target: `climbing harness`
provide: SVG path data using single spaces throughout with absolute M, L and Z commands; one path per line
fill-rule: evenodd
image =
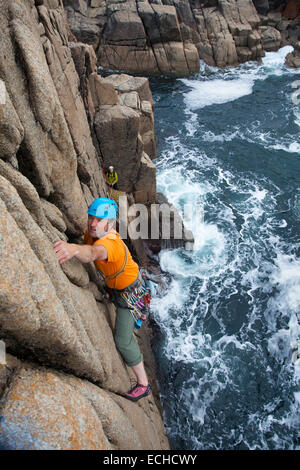
M 113 289 L 106 286 L 109 292 L 108 297 L 113 299 L 114 303 L 121 308 L 126 308 L 130 310 L 132 315 L 135 322 L 134 327 L 138 330 L 147 319 L 148 319 L 150 311 L 150 300 L 151 302 L 150 288 L 144 283 L 140 272 L 137 278 L 131 285 L 122 290 Z

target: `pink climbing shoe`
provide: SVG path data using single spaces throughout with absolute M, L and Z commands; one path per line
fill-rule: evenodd
M 146 386 L 144 386 L 140 384 L 136 384 L 136 386 L 130 390 L 126 395 L 125 393 L 125 398 L 126 398 L 134 402 L 135 402 L 151 393 L 151 387 L 150 385 Z

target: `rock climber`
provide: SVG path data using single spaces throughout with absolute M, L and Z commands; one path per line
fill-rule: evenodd
M 108 170 L 105 175 L 106 179 L 106 181 L 111 188 L 117 190 L 118 190 L 118 184 L 117 186 L 118 177 L 117 173 L 114 168 L 113 166 L 109 166 L 108 169 Z
M 130 252 L 118 233 L 113 227 L 117 216 L 117 206 L 114 200 L 106 198 L 98 198 L 88 207 L 88 225 L 84 237 L 84 245 L 69 243 L 62 241 L 55 242 L 53 247 L 60 265 L 74 257 L 84 263 L 94 262 L 98 273 L 109 289 L 117 309 L 114 337 L 116 346 L 127 365 L 133 369 L 137 380 L 136 385 L 124 396 L 129 400 L 136 401 L 150 394 L 151 388 L 144 368 L 143 357 L 133 334 L 136 323 L 129 301 L 131 295 L 135 300 L 143 288 L 143 283 L 138 266 L 132 258 Z

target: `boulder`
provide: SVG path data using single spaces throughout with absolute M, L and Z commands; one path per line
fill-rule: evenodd
M 270 11 L 267 16 L 267 22 L 268 26 L 276 27 L 279 22 L 281 21 L 282 17 L 281 13 L 277 11 Z
M 82 43 L 78 42 L 69 42 L 68 45 L 71 51 L 71 52 L 75 67 L 80 79 L 85 78 L 91 74 L 97 72 L 97 58 L 94 51 L 93 47 L 87 44 Z
M 196 46 L 190 42 L 185 42 L 184 45 L 184 52 L 189 72 L 192 73 L 196 73 L 199 71 L 200 67 L 200 61 L 198 51 Z
M 152 105 L 150 101 L 143 100 L 141 103 L 141 109 L 143 113 L 151 117 L 153 117 L 153 112 Z
M 300 68 L 300 55 L 298 56 L 292 53 L 289 53 L 286 57 L 285 64 L 287 67 L 294 68 Z
M 163 45 L 168 65 L 169 63 L 169 72 L 180 76 L 180 75 L 184 76 L 189 74 L 189 70 L 184 50 L 184 46 L 182 42 L 167 42 L 163 44 Z
M 247 44 L 250 49 L 251 49 L 255 46 L 258 46 L 261 42 L 261 37 L 258 31 L 254 31 L 250 33 L 247 39 Z
M 70 23 L 71 30 L 74 37 L 72 40 L 76 39 L 83 43 L 91 44 L 95 49 L 99 42 L 99 36 L 101 35 L 105 21 L 104 18 L 105 18 L 106 8 L 103 12 L 102 20 L 98 16 L 94 17 L 93 15 L 88 14 L 88 16 L 83 15 L 79 12 L 74 10 L 71 4 L 65 8 L 69 23 Z
M 229 28 L 232 33 L 235 34 L 235 28 L 239 28 L 241 31 L 245 28 L 249 31 L 249 24 L 251 28 L 256 28 L 260 23 L 260 19 L 254 6 L 252 0 L 236 0 L 234 3 L 230 0 L 219 0 L 220 11 L 226 20 Z
M 294 43 L 294 51 L 288 54 L 285 61 L 286 66 L 293 68 L 299 68 L 300 66 L 300 41 Z
M 226 22 L 222 13 L 212 8 L 203 9 L 203 17 L 198 15 L 197 20 L 199 24 L 198 29 L 204 25 L 207 25 L 207 35 L 204 34 L 200 35 L 202 40 L 198 47 L 200 57 L 207 60 L 212 65 L 216 65 L 221 67 L 227 64 L 233 65 L 238 63 L 238 58 L 235 43 L 232 34 L 238 34 L 238 26 L 231 17 L 229 24 Z M 232 11 L 228 9 L 228 4 L 222 4 L 227 16 Z
M 74 10 L 86 16 L 87 14 L 87 4 L 86 0 L 64 0 L 64 4 L 66 7 L 71 6 L 75 9 Z
M 265 51 L 269 52 L 272 51 L 277 51 L 281 44 L 281 36 L 280 31 L 279 31 L 275 28 L 271 26 L 268 27 L 264 26 L 259 28 L 259 31 L 261 35 L 262 41 L 263 46 Z

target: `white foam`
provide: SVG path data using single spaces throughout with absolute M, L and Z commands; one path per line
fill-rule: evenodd
M 294 367 L 295 373 L 295 377 L 299 384 L 300 378 L 300 359 L 299 359 L 295 362 Z M 299 396 L 298 394 L 297 396 Z M 299 393 L 300 395 L 300 392 Z
M 198 118 L 197 114 L 186 108 L 185 113 L 188 117 L 187 121 L 185 123 L 185 127 L 187 131 L 187 134 L 189 137 L 193 137 L 195 133 L 196 133 L 198 129 L 198 125 L 197 120 L 198 122 Z
M 282 71 L 282 67 L 284 66 L 286 56 L 295 49 L 291 46 L 285 46 L 275 52 L 267 52 L 265 56 L 265 57 L 262 58 L 262 63 L 264 68 L 266 72 L 272 72 L 272 73 L 277 75 L 281 75 Z
M 224 80 L 218 79 L 197 81 L 190 79 L 180 79 L 184 83 L 193 89 L 184 95 L 185 102 L 189 109 L 194 110 L 206 107 L 207 106 L 215 104 L 222 104 L 239 99 L 244 96 L 251 94 L 252 92 L 254 81 L 250 78 L 243 78 L 239 79 Z
M 239 136 L 239 132 L 237 129 L 237 131 L 230 133 L 223 133 L 219 135 L 214 134 L 212 131 L 207 131 L 203 133 L 201 137 L 204 141 L 211 142 L 229 142 L 233 140 L 238 136 Z
M 216 343 L 216 347 L 222 349 L 223 349 L 229 344 L 233 344 L 236 348 L 241 350 L 248 349 L 255 349 L 255 346 L 249 342 L 242 343 L 237 339 L 235 335 L 223 335 Z
M 178 309 L 182 309 L 188 297 L 188 289 L 183 289 L 181 282 L 173 278 L 171 283 L 168 287 L 168 290 L 166 295 L 162 297 L 154 297 L 151 301 L 151 308 L 153 312 L 157 314 L 157 319 L 159 322 L 164 321 L 168 322 L 169 316 L 169 309 L 174 308 Z
M 294 392 L 295 401 L 299 404 L 300 404 L 300 392 Z
M 284 329 L 280 329 L 273 335 L 268 340 L 268 349 L 270 353 L 271 354 L 278 359 L 278 360 L 283 361 L 289 357 L 291 352 L 290 345 L 290 336 L 289 331 Z
M 205 75 L 205 68 L 202 67 L 201 71 L 204 75 L 199 79 L 178 79 L 183 83 L 192 89 L 192 90 L 184 94 L 184 98 L 187 108 L 190 112 L 215 104 L 222 104 L 236 100 L 244 96 L 252 94 L 254 85 L 256 80 L 265 80 L 268 76 L 275 75 L 279 76 L 286 73 L 292 74 L 296 71 L 286 68 L 284 64 L 286 55 L 294 50 L 292 46 L 286 46 L 275 52 L 267 52 L 262 60 L 262 64 L 259 67 L 256 62 L 251 62 L 236 68 L 220 69 L 213 67 L 206 67 L 213 76 L 222 75 L 222 78 L 213 78 Z M 193 117 L 193 122 L 189 123 L 188 130 L 192 136 L 196 132 L 195 117 Z M 207 134 L 206 139 L 213 138 L 212 135 Z M 215 136 L 217 139 L 222 137 Z
M 276 305 L 279 310 L 290 313 L 299 312 L 300 308 L 300 259 L 295 257 L 296 256 L 282 254 L 278 253 L 276 261 L 276 267 L 270 275 L 270 282 L 279 289 L 279 294 L 275 297 L 274 306 Z
M 294 119 L 295 124 L 297 124 L 300 128 L 300 109 L 299 111 L 296 107 L 294 110 L 295 121 Z
M 238 190 L 238 187 L 234 181 L 233 175 L 228 171 L 225 170 L 225 172 L 222 168 L 218 168 L 218 180 L 221 181 L 225 181 L 228 186 L 231 187 L 232 190 Z
M 193 172 L 185 171 L 183 167 L 178 166 L 174 168 L 168 168 L 160 172 L 157 178 L 158 191 L 164 193 L 169 201 L 171 201 L 178 209 L 185 204 L 194 202 L 212 189 L 211 185 L 208 183 L 193 182 L 192 178 L 187 177 Z M 186 154 L 184 158 L 189 158 Z
M 268 307 L 264 314 L 268 322 L 270 331 L 275 331 L 268 341 L 268 347 L 269 351 L 277 360 L 292 363 L 292 352 L 300 338 L 300 327 L 297 315 L 300 308 L 300 259 L 293 256 L 278 253 L 275 262 L 275 266 L 269 275 L 269 282 L 265 287 L 265 291 L 272 292 L 276 288 L 276 294 L 271 297 L 268 302 Z M 287 328 L 276 329 L 276 323 L 285 317 L 289 317 Z M 294 374 L 296 378 L 300 379 L 300 362 L 299 360 L 294 363 Z
M 289 153 L 296 153 L 300 154 L 300 143 L 296 142 L 293 142 L 288 145 L 282 144 L 278 144 L 270 146 L 270 148 L 272 148 L 275 150 L 282 150 Z
M 296 194 L 293 206 L 293 212 L 297 220 L 300 220 L 300 194 Z
M 262 189 L 256 188 L 254 190 L 250 190 L 250 195 L 251 193 L 252 197 L 256 199 L 257 201 L 262 202 L 265 198 L 267 194 L 267 193 L 266 189 Z
M 168 344 L 166 350 L 168 357 L 174 360 L 182 361 L 186 363 L 194 363 L 199 361 L 199 352 L 202 348 L 205 343 L 205 338 L 199 331 L 197 335 L 188 334 L 185 332 L 178 332 L 181 330 L 177 329 L 176 334 L 173 326 L 173 329 L 168 331 Z

